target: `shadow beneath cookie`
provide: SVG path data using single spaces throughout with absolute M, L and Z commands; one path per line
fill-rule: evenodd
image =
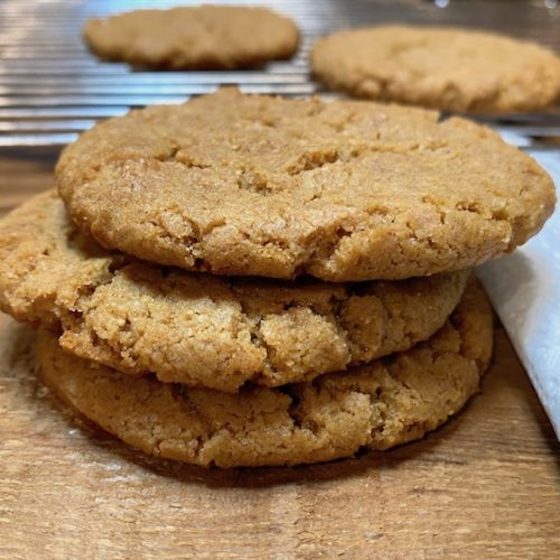
M 9 357 L 9 371 L 12 378 L 18 377 L 18 382 L 10 386 L 8 399 L 17 409 L 28 410 L 33 418 L 42 418 L 45 423 L 41 431 L 49 438 L 49 428 L 60 433 L 71 433 L 77 429 L 85 441 L 85 452 L 91 451 L 96 462 L 110 462 L 109 456 L 115 456 L 159 476 L 191 484 L 199 484 L 211 487 L 259 488 L 294 483 L 317 483 L 366 475 L 369 480 L 375 480 L 385 470 L 398 468 L 406 462 L 429 464 L 463 464 L 462 459 L 452 457 L 447 453 L 437 451 L 438 447 L 451 437 L 461 423 L 460 415 L 454 418 L 446 425 L 420 441 L 404 445 L 385 452 L 365 452 L 354 458 L 337 460 L 326 463 L 291 467 L 270 467 L 225 469 L 213 468 L 207 469 L 147 455 L 130 447 L 81 416 L 41 385 L 35 374 L 37 367 L 34 363 L 34 333 L 27 327 L 11 326 Z M 69 439 L 65 445 L 71 445 L 73 440 Z M 61 430 L 60 422 L 66 424 Z
M 34 167 L 41 167 L 48 171 L 52 171 L 63 147 L 59 146 L 25 146 L 24 148 L 17 146 L 12 147 L 2 147 L 1 151 L 3 159 L 33 164 Z
M 444 439 L 451 437 L 460 422 L 460 417 L 455 417 L 445 426 L 419 441 L 403 445 L 385 452 L 363 452 L 352 458 L 336 460 L 324 463 L 286 467 L 244 467 L 221 469 L 216 467 L 206 468 L 186 464 L 158 457 L 149 456 L 127 445 L 83 417 L 79 417 L 53 395 L 51 405 L 57 408 L 62 414 L 69 427 L 78 428 L 93 446 L 159 476 L 191 484 L 201 484 L 211 488 L 236 488 L 255 489 L 295 483 L 317 483 L 366 475 L 370 480 L 380 476 L 381 470 L 398 468 L 401 463 L 412 461 L 428 464 L 433 463 L 448 465 L 465 464 L 462 460 L 432 453 Z

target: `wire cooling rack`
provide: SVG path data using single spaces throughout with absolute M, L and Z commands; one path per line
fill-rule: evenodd
M 294 17 L 302 31 L 302 41 L 297 55 L 290 61 L 273 63 L 260 70 L 225 72 L 154 72 L 132 71 L 127 65 L 101 62 L 88 52 L 81 40 L 81 28 L 87 18 L 137 8 L 152 6 L 163 7 L 190 2 L 127 0 L 3 0 L 0 4 L 0 146 L 57 146 L 73 141 L 80 132 L 91 127 L 96 120 L 123 114 L 131 108 L 157 103 L 178 103 L 191 96 L 210 92 L 222 84 L 237 85 L 244 91 L 298 96 L 321 93 L 321 87 L 310 79 L 307 60 L 310 47 L 318 37 L 335 29 L 388 22 L 409 22 L 462 25 L 494 30 L 517 37 L 535 40 L 560 52 L 560 9 L 553 0 L 540 1 L 439 0 L 435 2 L 420 0 L 264 0 L 257 3 Z M 544 114 L 515 115 L 485 118 L 510 141 L 523 148 L 560 151 L 560 108 Z

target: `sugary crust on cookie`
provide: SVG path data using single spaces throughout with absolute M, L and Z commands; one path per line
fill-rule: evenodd
M 105 367 L 97 367 L 61 350 L 53 335 L 42 333 L 38 347 L 43 380 L 60 396 L 83 414 L 123 440 L 147 453 L 205 466 L 216 465 L 222 467 L 294 464 L 324 461 L 352 455 L 361 449 L 385 449 L 418 438 L 437 427 L 460 409 L 471 395 L 478 390 L 480 376 L 488 365 L 492 344 L 492 317 L 490 307 L 480 287 L 471 283 L 463 300 L 449 322 L 431 339 L 404 353 L 343 373 L 326 375 L 310 383 L 287 386 L 281 389 L 246 388 L 236 395 L 161 383 L 149 378 L 131 379 Z
M 454 28 L 389 25 L 369 28 L 339 31 L 319 40 L 311 52 L 311 63 L 314 74 L 330 87 L 359 97 L 400 102 L 453 111 L 480 113 L 497 113 L 540 110 L 554 103 L 560 97 L 560 58 L 551 51 L 535 44 L 490 33 Z
M 290 19 L 265 8 L 255 7 L 220 6 L 205 5 L 194 7 L 179 7 L 162 10 L 155 9 L 139 10 L 118 14 L 104 19 L 96 18 L 88 20 L 83 31 L 84 39 L 92 50 L 103 59 L 128 62 L 135 66 L 171 69 L 230 69 L 256 66 L 270 60 L 291 58 L 297 48 L 299 33 L 295 23 Z
M 230 279 L 166 269 L 107 251 L 82 236 L 68 217 L 61 200 L 52 192 L 38 195 L 0 222 L 0 308 L 18 319 L 48 328 L 60 334 L 60 345 L 70 352 L 134 375 L 155 372 L 160 380 L 234 391 L 247 380 L 270 387 L 305 380 L 408 348 L 431 335 L 442 326 L 461 298 L 467 277 L 467 271 L 397 282 L 371 282 L 359 285 L 340 285 L 311 282 L 286 283 L 263 280 Z
M 223 275 L 254 275 L 288 279 L 305 272 L 327 281 L 407 278 L 466 268 L 514 249 L 539 230 L 554 208 L 555 196 L 552 181 L 531 157 L 510 146 L 489 129 L 457 117 L 442 121 L 437 113 L 419 109 L 347 101 L 327 102 L 244 95 L 228 88 L 179 106 L 156 106 L 98 124 L 63 152 L 56 171 L 59 192 L 77 224 L 102 244 L 151 261 Z

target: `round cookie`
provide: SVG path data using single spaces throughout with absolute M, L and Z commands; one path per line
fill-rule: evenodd
M 396 282 L 373 282 L 357 285 L 335 285 L 313 281 L 290 283 L 263 280 L 231 279 L 166 269 L 107 251 L 83 237 L 68 217 L 62 201 L 51 191 L 35 197 L 0 222 L 0 308 L 18 319 L 48 328 L 60 334 L 60 345 L 70 352 L 134 375 L 154 372 L 160 380 L 234 391 L 247 381 L 270 387 L 305 380 L 408 348 L 429 337 L 442 326 L 461 298 L 468 275 L 467 271 Z
M 98 124 L 65 149 L 56 167 L 58 189 L 76 223 L 106 247 L 116 248 L 146 260 L 216 274 L 289 278 L 306 273 L 327 281 L 409 278 L 469 267 L 514 249 L 539 230 L 553 209 L 555 198 L 553 182 L 532 158 L 506 143 L 489 129 L 460 118 L 441 119 L 437 113 L 426 110 L 353 101 L 328 102 L 244 95 L 233 89 L 225 89 L 177 106 L 155 106 Z
M 341 90 L 358 97 L 394 101 L 453 111 L 479 113 L 504 113 L 522 111 L 538 111 L 554 103 L 560 95 L 560 58 L 551 51 L 535 44 L 490 33 L 454 28 L 389 25 L 369 28 L 339 31 L 319 40 L 311 52 L 311 64 L 314 75 L 332 89 Z
M 480 376 L 488 365 L 492 344 L 492 314 L 488 303 L 479 286 L 471 284 L 451 320 L 431 339 L 404 353 L 343 373 L 325 375 L 311 383 L 291 385 L 278 389 L 247 387 L 235 396 L 215 391 L 161 383 L 149 378 L 132 379 L 105 367 L 97 367 L 61 350 L 52 334 L 44 334 L 40 336 L 39 355 L 43 381 L 72 406 L 112 434 L 147 453 L 204 466 L 236 467 L 241 466 L 290 465 L 323 461 L 352 455 L 362 449 L 385 449 L 418 438 L 437 427 L 460 409 L 478 389 Z
M 265 8 L 209 5 L 192 7 L 178 7 L 161 10 L 156 9 L 138 10 L 114 15 L 105 19 L 90 19 L 84 27 L 83 36 L 91 50 L 103 59 L 114 61 L 125 61 L 134 66 L 161 69 L 229 69 L 253 67 L 271 60 L 290 58 L 296 50 L 299 38 L 298 28 L 292 20 Z

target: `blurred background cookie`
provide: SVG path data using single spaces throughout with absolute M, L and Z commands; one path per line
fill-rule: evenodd
M 84 26 L 83 36 L 91 50 L 101 58 L 112 61 L 125 61 L 134 66 L 161 69 L 230 69 L 257 66 L 271 60 L 291 58 L 297 47 L 299 34 L 295 22 L 266 8 L 210 5 L 199 6 L 138 10 L 115 15 L 105 18 L 92 18 Z
M 358 97 L 405 103 L 458 112 L 489 113 L 505 113 L 540 110 L 554 103 L 560 95 L 560 58 L 551 51 L 536 44 L 486 32 L 456 28 L 387 25 L 376 27 L 338 31 L 321 39 L 314 45 L 311 55 L 311 64 L 314 75 L 330 88 L 343 91 Z

